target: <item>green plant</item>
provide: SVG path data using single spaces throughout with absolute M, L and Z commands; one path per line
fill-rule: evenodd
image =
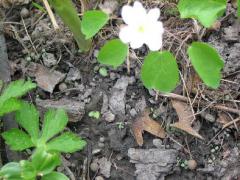
M 98 61 L 103 64 L 112 66 L 115 68 L 124 63 L 128 55 L 128 42 L 133 49 L 141 46 L 145 42 L 151 50 L 149 54 L 145 57 L 143 65 L 141 69 L 141 78 L 145 87 L 154 89 L 163 92 L 170 92 L 175 88 L 179 81 L 178 67 L 177 66 L 176 60 L 172 54 L 168 51 L 152 52 L 151 51 L 155 51 L 161 47 L 161 39 L 157 34 L 154 41 L 154 33 L 151 27 L 160 28 L 156 30 L 158 34 L 162 33 L 161 27 L 161 22 L 157 21 L 157 17 L 161 14 L 156 9 L 152 9 L 147 13 L 139 2 L 135 2 L 133 6 L 125 5 L 122 10 L 122 17 L 126 24 L 127 25 L 120 30 L 120 39 L 109 40 L 101 49 L 98 55 Z M 192 42 L 192 44 L 188 46 L 187 52 L 190 60 L 194 68 L 200 77 L 207 86 L 215 89 L 219 87 L 221 78 L 221 70 L 225 64 L 222 59 L 215 49 L 208 44 L 201 42 Z M 178 4 L 178 9 L 182 18 L 194 18 L 198 20 L 206 27 L 211 27 L 214 22 L 224 13 L 226 6 L 226 0 L 180 0 Z M 149 25 L 149 21 L 154 22 L 159 25 L 155 27 L 154 23 Z M 141 16 L 141 21 L 136 20 L 136 16 Z M 133 15 L 138 11 L 138 15 Z M 157 47 L 156 43 L 160 43 Z M 150 16 L 153 19 L 149 19 Z
M 101 11 L 97 10 L 93 10 L 85 11 L 83 15 L 82 21 L 81 21 L 75 8 L 71 0 L 49 0 L 50 3 L 52 7 L 56 10 L 57 14 L 61 17 L 63 21 L 69 28 L 73 34 L 76 41 L 80 50 L 81 51 L 85 52 L 89 50 L 91 45 L 91 39 L 107 22 L 109 18 L 107 14 Z
M 88 115 L 90 117 L 95 119 L 99 119 L 101 115 L 99 111 L 90 111 Z
M 64 129 L 68 121 L 67 115 L 64 110 L 60 109 L 56 110 L 49 109 L 45 114 L 44 119 L 42 126 L 42 130 L 40 132 L 39 125 L 39 114 L 34 106 L 23 101 L 21 107 L 16 113 L 16 119 L 17 123 L 21 126 L 22 130 L 15 128 L 8 131 L 2 133 L 2 137 L 9 146 L 11 150 L 22 151 L 33 147 L 35 148 L 32 155 L 29 160 L 23 160 L 18 163 L 14 162 L 9 163 L 2 167 L 0 171 L 0 178 L 6 179 L 29 180 L 39 178 L 43 180 L 63 180 L 68 179 L 65 175 L 54 171 L 55 168 L 61 164 L 61 153 L 71 153 L 83 149 L 86 144 L 87 143 L 75 134 L 71 132 L 62 132 Z M 59 135 L 57 134 L 62 133 Z
M 67 25 L 73 34 L 76 41 L 81 52 L 82 51 L 87 51 L 90 49 L 91 41 L 92 40 L 87 40 L 81 30 L 81 21 L 73 4 L 71 0 L 49 0 L 50 3 L 56 11 L 58 15 L 62 18 L 63 22 Z

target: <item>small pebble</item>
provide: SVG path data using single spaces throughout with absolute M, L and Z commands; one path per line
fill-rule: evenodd
M 23 18 L 25 18 L 29 17 L 30 14 L 28 9 L 24 7 L 24 8 L 21 9 L 20 14 Z
M 92 154 L 95 155 L 100 153 L 101 151 L 101 149 L 93 149 Z
M 106 145 L 103 143 L 99 142 L 98 145 L 98 147 L 102 148 Z
M 100 142 L 104 143 L 105 141 L 105 137 L 100 137 L 99 140 Z
M 97 180 L 103 180 L 105 179 L 101 176 L 98 176 L 94 179 Z
M 96 172 L 99 168 L 99 167 L 98 163 L 94 162 L 90 164 L 90 167 L 91 171 Z
M 113 122 L 115 119 L 115 115 L 110 111 L 108 111 L 104 113 L 103 117 L 105 121 L 109 122 Z
M 67 89 L 67 85 L 65 83 L 61 83 L 59 86 L 59 90 L 62 92 L 66 90 Z
M 160 139 L 153 139 L 153 145 L 158 148 L 162 147 L 162 140 Z
M 197 166 L 197 162 L 194 160 L 192 159 L 188 161 L 187 164 L 189 169 L 191 170 L 195 170 Z
M 137 115 L 137 111 L 135 109 L 131 109 L 130 111 L 130 115 L 133 117 L 135 117 Z

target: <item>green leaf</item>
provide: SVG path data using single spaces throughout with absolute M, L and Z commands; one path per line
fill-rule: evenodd
M 35 2 L 32 2 L 32 5 L 40 11 L 44 13 L 48 13 L 47 12 L 43 6 Z
M 20 179 L 21 173 L 21 168 L 19 163 L 13 162 L 11 162 L 3 166 L 0 170 L 0 179 L 2 178 L 4 179 L 8 179 L 6 180 L 10 179 L 12 180 L 15 179 L 15 180 Z
M 0 116 L 4 116 L 3 115 L 17 110 L 21 108 L 21 101 L 15 98 L 12 98 L 8 99 L 5 101 L 4 102 L 0 108 Z
M 104 77 L 107 77 L 108 76 L 108 72 L 106 68 L 102 67 L 99 69 L 99 74 Z
M 20 161 L 21 169 L 21 179 L 26 180 L 35 180 L 37 175 L 37 171 L 36 170 L 33 166 L 31 162 L 26 160 L 22 160 Z
M 49 151 L 54 150 L 52 151 L 57 151 L 67 153 L 72 153 L 76 151 L 80 150 L 84 148 L 86 144 L 86 141 L 82 140 L 81 138 L 74 134 L 70 132 L 66 132 L 64 133 L 58 137 L 55 138 L 48 143 L 47 144 L 47 150 Z
M 92 11 L 88 11 L 84 12 L 84 14 L 82 20 L 81 29 L 84 34 L 85 34 L 87 40 L 91 38 L 96 34 L 97 34 L 100 29 L 106 24 L 109 18 L 107 14 L 99 10 L 90 10 Z
M 21 151 L 28 148 L 33 147 L 34 145 L 31 140 L 30 136 L 28 135 L 24 132 L 18 129 L 12 129 L 10 130 L 3 133 L 2 132 L 2 136 L 6 142 L 10 147 L 11 150 L 20 151 Z
M 41 140 L 45 142 L 47 141 L 55 135 L 62 131 L 65 127 L 67 125 L 68 119 L 67 115 L 63 109 L 59 109 L 57 110 L 48 110 L 48 111 L 45 115 L 44 120 L 42 132 L 42 135 Z
M 98 61 L 103 64 L 108 65 L 110 65 L 114 67 L 115 68 L 122 64 L 125 60 L 127 56 L 128 52 L 128 45 L 121 42 L 122 41 L 118 39 L 114 39 L 107 42 L 101 49 L 98 55 Z
M 24 95 L 29 91 L 32 89 L 36 88 L 36 84 L 31 82 L 32 81 L 16 80 L 18 81 L 11 82 L 8 86 L 4 91 L 1 97 L 0 98 L 0 107 L 2 103 L 8 99 L 13 98 L 17 98 Z
M 73 34 L 75 39 L 77 42 L 78 46 L 81 51 L 87 51 L 90 49 L 91 41 L 92 40 L 87 40 L 86 41 L 85 36 L 81 31 L 81 22 L 76 10 L 71 0 L 49 0 L 50 3 L 54 8 L 63 21 L 69 28 Z
M 176 86 L 179 80 L 178 66 L 174 57 L 170 52 L 166 51 L 161 51 L 163 52 L 150 52 L 146 58 L 145 57 L 144 63 L 141 70 L 141 78 L 145 87 L 150 88 L 161 91 L 162 92 L 171 92 Z
M 36 141 L 39 136 L 39 113 L 34 106 L 34 105 L 29 104 L 25 102 L 23 102 L 20 110 L 16 112 L 16 119 L 17 123 L 23 127 L 29 134 L 34 141 Z
M 212 88 L 216 88 L 219 87 L 221 78 L 221 70 L 224 66 L 224 63 L 222 59 L 215 49 L 209 45 L 205 43 L 199 42 L 193 42 L 189 48 L 188 49 L 188 54 L 192 63 L 194 68 L 206 85 Z
M 32 165 L 36 170 L 39 173 L 37 174 L 45 175 L 51 173 L 55 168 L 61 164 L 61 161 L 59 153 L 49 153 L 44 150 L 40 148 L 38 148 L 34 153 L 31 158 L 32 160 Z
M 99 119 L 101 115 L 99 111 L 90 111 L 88 114 L 88 116 L 92 118 Z
M 69 178 L 63 174 L 58 172 L 53 172 L 48 174 L 44 176 L 43 176 L 41 180 L 69 180 Z
M 206 27 L 211 27 L 216 20 L 220 17 L 222 16 L 225 11 L 226 7 L 226 0 L 180 0 L 178 4 L 178 8 L 180 12 L 181 18 L 193 18 L 199 20 L 203 26 L 204 25 Z

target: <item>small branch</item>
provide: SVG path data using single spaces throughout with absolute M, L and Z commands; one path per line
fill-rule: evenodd
M 60 29 L 57 23 L 54 15 L 49 4 L 47 0 L 43 0 L 43 2 L 47 11 L 51 21 L 53 25 L 53 27 L 55 30 L 59 30 Z
M 221 128 L 224 129 L 228 127 L 233 124 L 238 123 L 236 122 L 240 121 L 240 118 L 237 118 L 232 121 L 226 124 Z
M 210 105 L 209 106 L 209 108 L 212 108 L 218 110 L 225 111 L 233 113 L 238 114 L 240 115 L 240 111 L 239 109 L 235 109 L 233 108 L 227 107 L 221 104 L 212 104 Z M 163 97 L 167 97 L 181 101 L 186 102 L 188 102 L 188 98 L 177 94 L 172 93 L 168 93 L 164 94 L 160 93 L 162 94 L 158 94 Z M 208 105 L 207 103 L 201 102 L 200 101 L 199 105 L 204 106 L 208 106 Z M 194 103 L 193 106 L 197 106 L 199 104 Z

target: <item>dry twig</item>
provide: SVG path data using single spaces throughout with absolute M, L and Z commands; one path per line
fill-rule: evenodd
M 47 0 L 43 0 L 43 2 L 48 13 L 51 21 L 55 30 L 59 30 L 60 29 L 57 23 L 54 15 L 49 4 Z

